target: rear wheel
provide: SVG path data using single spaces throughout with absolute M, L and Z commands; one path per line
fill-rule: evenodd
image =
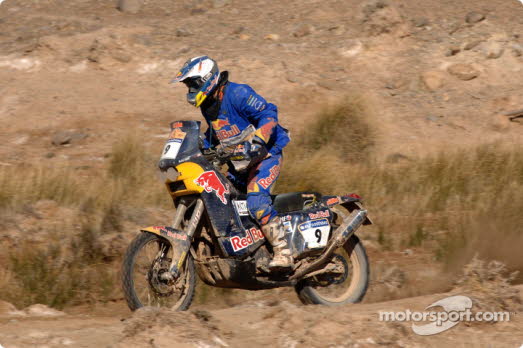
M 193 299 L 195 288 L 195 273 L 194 262 L 191 255 L 189 254 L 177 279 L 170 279 L 163 274 L 168 273 L 172 257 L 172 250 L 169 242 L 156 234 L 142 232 L 130 244 L 124 257 L 122 268 L 122 281 L 124 294 L 129 307 L 133 311 L 143 306 L 166 307 L 175 310 L 187 310 Z
M 295 289 L 301 301 L 305 304 L 320 304 L 332 306 L 360 302 L 363 298 L 368 288 L 370 267 L 366 252 L 361 242 L 357 236 L 353 234 L 344 245 L 335 251 L 330 263 L 326 265 L 327 272 L 316 275 L 305 279 L 301 281 L 296 285 Z M 337 206 L 334 210 L 338 218 L 342 220 L 349 218 L 347 210 Z

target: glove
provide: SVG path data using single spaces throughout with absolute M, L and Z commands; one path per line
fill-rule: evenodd
M 237 146 L 232 157 L 230 158 L 232 162 L 242 162 L 241 166 L 239 163 L 238 164 L 238 168 L 247 168 L 251 167 L 259 162 L 264 159 L 267 155 L 267 150 L 263 141 L 257 137 L 253 138 L 252 142 L 245 142 Z

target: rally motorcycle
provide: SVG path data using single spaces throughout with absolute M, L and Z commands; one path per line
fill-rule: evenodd
M 135 310 L 143 306 L 167 307 L 177 310 L 186 310 L 190 305 L 195 291 L 196 273 L 205 284 L 217 287 L 256 290 L 283 287 L 294 287 L 300 300 L 306 304 L 336 305 L 361 301 L 367 289 L 369 281 L 369 264 L 365 250 L 355 233 L 360 226 L 371 224 L 358 195 L 327 196 L 314 192 L 294 192 L 272 196 L 274 206 L 285 229 L 287 241 L 295 261 L 292 268 L 272 270 L 267 267 L 272 257 L 272 247 L 266 240 L 257 223 L 248 213 L 246 195 L 221 172 L 221 167 L 231 163 L 232 149 L 252 137 L 255 128 L 249 127 L 235 137 L 220 141 L 219 151 L 203 152 L 199 121 L 179 121 L 171 123 L 171 131 L 158 165 L 160 178 L 164 182 L 176 208 L 171 226 L 153 226 L 142 229 L 129 246 L 125 254 L 122 267 L 123 290 L 130 310 Z

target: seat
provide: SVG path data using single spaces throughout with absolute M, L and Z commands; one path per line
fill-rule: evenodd
M 301 210 L 307 205 L 315 201 L 320 201 L 322 196 L 319 192 L 293 192 L 291 193 L 287 193 L 276 195 L 271 196 L 273 202 L 273 206 L 276 211 L 280 214 L 288 213 Z

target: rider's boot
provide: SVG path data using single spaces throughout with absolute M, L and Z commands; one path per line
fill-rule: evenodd
M 287 268 L 292 267 L 293 263 L 294 263 L 292 255 L 285 236 L 285 231 L 284 227 L 281 223 L 279 217 L 276 217 L 266 224 L 267 225 L 262 226 L 262 230 L 265 236 L 272 246 L 274 253 L 273 259 L 271 261 L 268 266 L 270 268 Z

